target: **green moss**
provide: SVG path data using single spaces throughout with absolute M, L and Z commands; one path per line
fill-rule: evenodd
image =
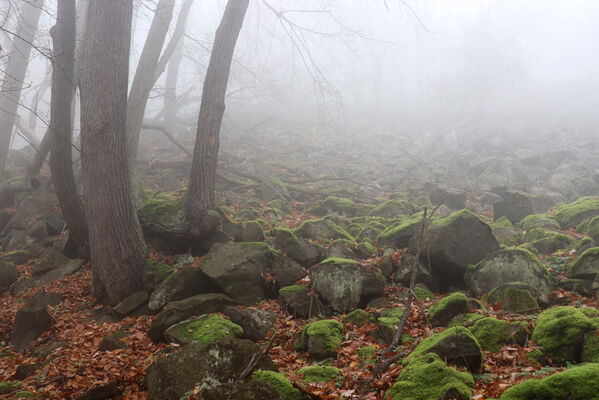
M 585 337 L 582 350 L 581 360 L 584 362 L 599 362 L 599 331 L 593 331 L 588 333 Z
M 372 216 L 378 216 L 382 217 L 391 218 L 399 214 L 402 215 L 408 215 L 412 214 L 415 210 L 414 205 L 409 202 L 405 200 L 399 200 L 390 200 L 386 201 L 372 210 L 369 214 Z
M 421 217 L 415 217 L 399 223 L 387 229 L 377 237 L 377 242 L 384 244 L 392 244 L 392 242 L 395 242 L 395 238 L 399 236 L 408 236 L 408 239 L 406 239 L 406 244 L 407 246 L 407 241 L 412 235 L 417 227 L 420 226 L 422 219 Z
M 597 323 L 588 317 L 580 310 L 569 306 L 562 306 L 553 308 L 545 311 L 538 316 L 532 336 L 533 341 L 542 348 L 546 356 L 555 362 L 576 361 L 580 360 L 580 353 L 584 334 L 597 328 Z
M 564 204 L 560 204 L 552 208 L 550 211 L 562 226 L 575 226 L 585 219 L 599 214 L 599 197 L 587 196 L 579 199 L 571 203 Z
M 376 352 L 377 349 L 375 345 L 369 345 L 358 349 L 357 353 L 360 360 L 364 361 L 367 363 L 374 363 L 374 357 L 373 357 Z
M 329 366 L 310 366 L 299 369 L 297 372 L 302 378 L 304 382 L 308 383 L 312 383 L 329 382 L 337 379 L 341 377 L 341 371 L 337 368 Z
M 376 254 L 377 253 L 377 249 L 370 241 L 366 239 L 359 244 L 361 246 L 370 253 L 372 254 Z
M 452 318 L 459 314 L 464 314 L 469 312 L 469 305 L 468 298 L 462 293 L 457 292 L 443 298 L 437 304 L 433 305 L 429 308 L 429 318 L 433 324 L 444 325 Z
M 497 228 L 501 228 L 511 230 L 516 230 L 511 222 L 506 216 L 502 216 L 496 220 L 491 225 L 493 229 Z
M 500 303 L 503 310 L 508 311 L 515 311 L 532 310 L 539 307 L 536 299 L 528 289 L 528 285 L 524 283 L 512 282 L 503 284 L 490 291 L 486 298 L 489 303 L 495 304 Z
M 475 218 L 486 224 L 486 222 L 479 216 L 475 214 L 471 211 L 466 209 L 462 209 L 464 210 L 457 211 L 444 218 L 433 219 L 431 222 L 431 226 L 443 226 L 448 225 L 461 218 Z
M 20 382 L 0 382 L 0 395 L 4 395 L 7 394 L 12 393 L 21 385 Z
M 243 330 L 239 325 L 235 324 L 229 320 L 224 318 L 216 314 L 202 318 L 185 326 L 184 335 L 191 340 L 198 342 L 202 345 L 206 345 L 226 337 L 241 337 L 243 334 Z
M 531 361 L 536 362 L 540 362 L 543 357 L 544 357 L 543 352 L 541 349 L 536 349 L 526 353 L 526 358 Z
M 220 205 L 222 206 L 218 206 L 217 209 L 218 210 L 225 215 L 232 215 L 234 212 L 231 208 L 225 205 Z
M 246 205 L 253 208 L 258 209 L 262 208 L 263 206 L 262 202 L 256 199 L 249 199 L 246 203 Z
M 33 393 L 28 391 L 20 391 L 16 393 L 16 397 L 19 398 L 29 398 L 34 399 L 38 397 Z
M 469 328 L 473 335 L 475 336 L 483 350 L 487 350 L 493 352 L 497 352 L 502 345 L 509 343 L 510 339 L 509 328 L 509 322 L 488 317 L 490 318 L 479 319 L 473 326 Z
M 354 215 L 356 211 L 357 207 L 356 203 L 350 199 L 339 197 L 333 196 L 329 196 L 323 201 L 323 205 L 324 205 L 332 209 L 333 211 L 340 212 L 350 215 Z
M 568 267 L 568 276 L 572 276 L 574 274 L 578 274 L 582 272 L 584 265 L 590 261 L 586 259 L 589 258 L 592 260 L 599 256 L 599 247 L 593 247 L 586 250 L 576 259 L 574 263 L 570 264 Z
M 536 228 L 560 229 L 560 225 L 558 221 L 554 218 L 545 214 L 532 214 L 522 219 L 519 223 L 519 227 L 523 230 L 527 231 Z
M 500 398 L 502 400 L 561 400 L 565 399 L 586 400 L 597 400 L 599 391 L 599 363 L 590 363 L 584 365 L 573 367 L 543 379 L 530 379 L 510 388 L 504 392 Z
M 291 245 L 299 245 L 299 241 L 297 237 L 297 236 L 293 230 L 285 228 L 274 228 L 272 231 L 272 235 L 278 237 L 284 237 L 286 242 Z
M 303 285 L 291 285 L 293 286 L 288 286 L 284 287 L 279 290 L 279 293 L 299 293 L 304 292 L 308 293 L 309 289 L 307 286 Z
M 367 312 L 361 309 L 356 309 L 351 312 L 343 319 L 343 323 L 350 323 L 357 326 L 362 326 L 372 321 L 372 316 Z
M 336 350 L 340 348 L 344 333 L 343 326 L 339 321 L 331 319 L 312 322 L 305 325 L 299 339 L 298 338 L 297 347 L 299 349 L 308 349 L 308 340 L 313 339 L 317 340 L 321 346 L 321 352 L 320 356 L 326 355 L 331 356 L 336 355 Z
M 388 317 L 392 318 L 401 319 L 402 318 L 404 313 L 404 309 L 400 307 L 395 307 L 393 308 L 386 308 L 382 310 L 381 309 L 380 316 L 383 317 Z
M 321 264 L 331 263 L 336 264 L 356 264 L 359 263 L 355 260 L 342 258 L 334 257 L 329 257 L 322 261 Z
M 315 219 L 304 221 L 295 231 L 297 233 L 305 237 L 312 238 L 317 240 L 336 239 L 345 239 L 353 243 L 355 240 L 351 234 L 334 222 L 327 219 Z
M 414 293 L 418 299 L 423 301 L 427 299 L 433 300 L 435 299 L 435 295 L 426 285 L 422 283 L 419 283 L 415 285 L 414 289 Z
M 462 326 L 471 322 L 479 319 L 482 317 L 481 314 L 473 313 L 465 313 L 467 314 L 462 314 L 452 319 L 448 327 L 451 327 Z
M 263 383 L 272 386 L 277 392 L 281 400 L 302 400 L 305 398 L 301 392 L 293 386 L 293 384 L 281 373 L 270 371 L 256 371 L 251 375 L 251 380 Z
M 476 344 L 476 345 L 480 350 L 480 346 L 475 338 L 467 328 L 460 326 L 449 328 L 443 331 L 425 339 L 405 358 L 404 362 L 409 362 L 417 356 L 431 352 L 433 352 L 434 348 L 452 336 L 456 335 L 466 337 Z M 481 354 L 481 360 L 482 358 L 482 352 Z
M 474 386 L 474 380 L 471 375 L 465 372 L 460 372 L 454 368 L 449 367 L 435 354 L 428 354 L 412 361 L 401 373 L 398 377 L 395 384 L 385 393 L 385 399 L 396 400 L 428 400 L 445 398 L 446 393 L 451 392 L 459 394 L 461 399 L 469 399 L 473 394 L 471 387 Z
M 182 214 L 183 198 L 177 199 L 172 195 L 165 193 L 161 193 L 149 200 L 137 210 L 140 218 L 149 219 L 158 223 L 168 225 L 180 219 Z

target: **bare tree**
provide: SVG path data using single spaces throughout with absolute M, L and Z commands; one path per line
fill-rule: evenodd
M 53 70 L 51 94 L 51 135 L 50 166 L 54 185 L 61 209 L 71 236 L 82 249 L 87 249 L 87 228 L 82 203 L 77 192 L 72 165 L 72 109 L 71 105 L 75 87 L 74 74 L 75 41 L 76 33 L 76 5 L 75 0 L 58 0 L 56 25 L 50 30 L 53 41 Z
M 126 122 L 127 118 L 127 96 L 131 24 L 133 0 L 113 0 L 109 1 L 91 1 L 89 7 L 84 59 L 81 74 L 81 121 L 82 171 L 85 208 L 88 225 L 94 296 L 104 304 L 115 305 L 133 292 L 141 290 L 146 251 L 133 203 L 127 154 Z
M 8 151 L 10 146 L 15 118 L 19 104 L 30 56 L 32 45 L 39 21 L 44 2 L 43 0 L 30 0 L 22 4 L 21 20 L 18 26 L 17 32 L 13 36 L 13 47 L 7 62 L 1 89 L 0 90 L 0 174 L 4 173 Z
M 213 48 L 204 82 L 190 179 L 189 186 L 184 204 L 186 220 L 191 228 L 192 235 L 202 235 L 201 230 L 205 229 L 207 210 L 214 207 L 216 172 L 219 144 L 220 129 L 225 107 L 224 101 L 234 50 L 248 6 L 249 0 L 228 0 L 222 19 L 216 32 Z

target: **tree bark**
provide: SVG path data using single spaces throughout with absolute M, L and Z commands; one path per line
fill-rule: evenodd
M 127 96 L 131 26 L 133 0 L 90 1 L 88 13 L 88 22 L 83 65 L 81 72 L 81 118 L 82 174 L 86 216 L 88 224 L 92 271 L 93 292 L 97 299 L 104 304 L 115 305 L 134 292 L 141 290 L 146 251 L 132 199 L 127 148 L 126 122 L 127 118 Z
M 133 171 L 137 154 L 137 150 L 142 123 L 149 94 L 155 82 L 156 69 L 172 17 L 175 0 L 159 0 L 139 61 L 134 77 L 129 95 L 127 106 L 127 133 L 129 141 L 128 145 L 131 171 Z
M 51 136 L 50 165 L 52 178 L 61 209 L 71 236 L 76 243 L 86 252 L 88 247 L 87 230 L 83 207 L 76 188 L 72 165 L 72 109 L 73 87 L 75 86 L 74 75 L 75 42 L 76 34 L 76 5 L 75 0 L 58 0 L 56 25 L 50 30 L 53 41 L 53 70 L 51 94 L 51 120 L 50 125 L 52 132 Z
M 12 137 L 13 128 L 28 65 L 34 36 L 36 32 L 44 2 L 43 0 L 32 0 L 27 2 L 23 2 L 21 17 L 17 32 L 13 38 L 14 45 L 10 54 L 0 92 L 0 175 L 4 174 L 7 157 Z
M 202 225 L 208 210 L 214 207 L 216 170 L 219 146 L 219 139 L 220 129 L 225 107 L 224 101 L 234 50 L 249 2 L 248 0 L 228 0 L 220 25 L 217 30 L 203 88 L 190 181 L 184 205 L 186 219 L 193 229 Z
M 178 78 L 183 52 L 183 39 L 181 39 L 178 44 L 168 65 L 165 81 L 164 100 L 164 126 L 172 132 L 176 133 L 178 129 L 177 116 L 177 86 Z

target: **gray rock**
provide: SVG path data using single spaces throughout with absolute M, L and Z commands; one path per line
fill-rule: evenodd
M 60 267 L 54 268 L 40 276 L 27 279 L 21 279 L 14 284 L 11 289 L 11 294 L 16 295 L 20 294 L 34 287 L 40 287 L 78 271 L 85 262 L 83 259 L 75 259 L 70 261 L 66 264 Z
M 277 254 L 272 261 L 270 267 L 270 272 L 275 276 L 280 287 L 292 285 L 297 281 L 303 278 L 307 275 L 307 271 L 298 263 L 286 255 Z
M 27 304 L 17 311 L 15 318 L 15 324 L 11 335 L 13 348 L 17 351 L 23 351 L 52 325 L 52 320 L 45 307 L 36 306 L 36 304 Z
M 98 351 L 112 351 L 120 349 L 124 349 L 127 348 L 126 343 L 122 342 L 117 336 L 113 335 L 108 335 L 103 338 L 98 347 Z
M 275 332 L 275 323 L 278 317 L 277 314 L 272 312 L 258 309 L 246 308 L 226 307 L 224 313 L 232 322 L 242 327 L 243 331 L 243 338 L 245 338 L 256 342 L 260 340 L 264 340 L 267 336 L 267 332 Z
M 518 191 L 502 188 L 493 190 L 501 196 L 502 200 L 493 204 L 494 219 L 498 219 L 503 216 L 505 216 L 513 223 L 519 222 L 521 220 L 525 217 L 535 212 L 529 195 Z
M 236 237 L 236 241 L 241 242 L 260 242 L 264 241 L 265 237 L 260 224 L 254 221 L 249 222 L 241 229 L 241 233 Z
M 199 294 L 214 292 L 215 287 L 199 267 L 187 266 L 182 268 L 178 271 L 173 273 L 160 283 L 152 292 L 149 301 L 148 307 L 152 310 L 160 310 L 168 303 L 174 301 L 179 300 Z
M 147 303 L 149 299 L 149 294 L 145 291 L 139 291 L 132 294 L 126 298 L 120 303 L 111 309 L 120 316 L 125 316 L 131 313 L 141 307 Z
M 13 265 L 0 261 L 0 293 L 2 293 L 8 289 L 13 283 L 17 281 L 19 275 L 16 269 Z
M 66 264 L 68 260 L 62 253 L 53 248 L 46 248 L 42 253 L 40 257 L 36 263 L 32 267 L 32 272 L 34 276 L 38 276 L 43 274 L 49 271 L 62 266 Z
M 347 232 L 332 221 L 328 219 L 319 219 L 315 220 L 310 220 L 303 223 L 294 231 L 301 237 L 318 241 L 326 241 L 340 239 L 346 239 L 354 242 L 354 238 Z
M 220 400 L 224 399 L 231 400 L 279 400 L 280 397 L 277 391 L 271 386 L 260 382 L 250 381 L 248 382 L 239 382 L 222 384 L 213 389 L 207 390 L 200 394 L 199 400 Z
M 303 238 L 298 236 L 292 231 L 287 229 L 275 228 L 272 232 L 274 239 L 274 244 L 276 248 L 286 253 L 290 257 L 300 264 L 305 267 L 309 267 L 319 262 L 322 258 L 325 250 L 320 246 L 310 242 Z

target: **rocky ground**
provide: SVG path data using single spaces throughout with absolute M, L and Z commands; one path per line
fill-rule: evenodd
M 0 395 L 7 398 L 140 399 L 363 399 L 595 399 L 599 389 L 599 315 L 597 299 L 599 255 L 599 159 L 596 142 L 586 130 L 563 127 L 535 127 L 535 138 L 527 127 L 466 137 L 455 132 L 425 132 L 411 137 L 386 129 L 361 137 L 359 126 L 345 132 L 271 126 L 248 132 L 224 132 L 218 182 L 219 233 L 191 246 L 167 235 L 181 217 L 181 200 L 191 163 L 185 152 L 158 136 L 146 135 L 139 165 L 147 198 L 139 207 L 140 220 L 151 249 L 144 281 L 145 288 L 112 309 L 101 308 L 90 295 L 90 267 L 70 241 L 48 178 L 43 178 L 41 188 L 1 200 L 0 325 Z M 28 151 L 11 153 L 13 179 L 4 183 L 5 188 L 18 185 Z M 399 348 L 387 350 L 404 316 L 407 324 Z M 379 361 L 395 356 L 398 360 L 373 379 L 372 371 Z M 413 270 L 415 299 L 406 312 Z M 180 145 L 188 151 L 192 142 L 182 136 Z

